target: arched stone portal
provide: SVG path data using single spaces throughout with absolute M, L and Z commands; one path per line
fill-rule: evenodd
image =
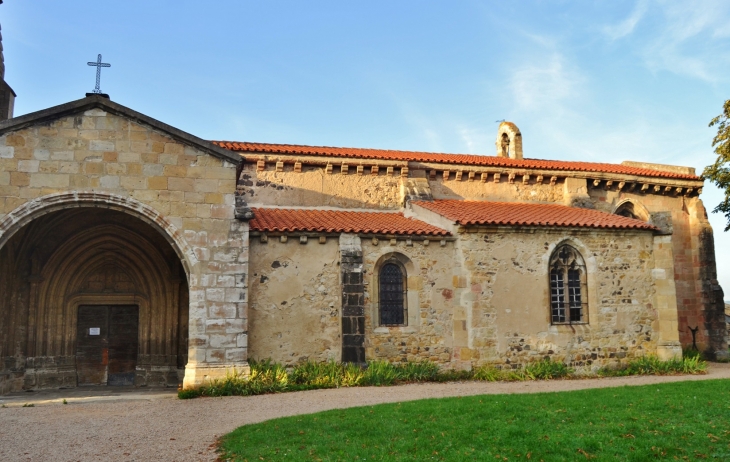
M 165 236 L 148 223 L 127 213 L 91 206 L 56 210 L 34 218 L 13 232 L 0 249 L 0 378 L 0 388 L 4 392 L 21 389 L 38 389 L 97 384 L 176 386 L 182 379 L 187 359 L 189 289 L 184 266 L 178 253 Z

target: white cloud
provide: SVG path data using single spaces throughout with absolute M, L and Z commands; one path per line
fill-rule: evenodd
M 645 50 L 646 63 L 651 70 L 666 70 L 677 74 L 684 75 L 708 82 L 714 82 L 725 79 L 724 73 L 718 69 L 717 62 L 726 62 L 730 55 L 727 50 L 727 44 L 722 45 L 728 35 L 728 24 L 730 20 L 730 5 L 727 1 L 706 0 L 690 2 L 660 2 L 665 21 L 662 25 L 661 31 Z
M 477 126 L 479 127 L 470 127 L 462 124 L 456 127 L 456 130 L 465 148 L 464 152 L 470 154 L 484 154 L 491 155 L 492 153 L 489 149 L 489 142 L 488 137 L 492 134 L 488 132 L 489 127 Z
M 529 111 L 535 111 L 547 109 L 556 109 L 556 105 L 577 93 L 583 79 L 580 73 L 566 64 L 566 59 L 559 53 L 553 52 L 544 63 L 526 65 L 518 68 L 512 73 L 509 85 L 518 109 Z
M 653 71 L 667 71 L 711 83 L 727 80 L 726 73 L 722 67 L 730 58 L 730 48 L 727 40 L 730 36 L 730 2 L 723 0 L 696 0 L 691 2 L 672 0 L 639 0 L 627 18 L 617 24 L 603 27 L 603 32 L 612 41 L 632 36 L 628 45 L 638 50 L 648 68 Z M 639 34 L 637 25 L 642 21 L 647 24 Z
M 648 0 L 639 0 L 634 9 L 628 17 L 619 23 L 611 26 L 604 26 L 603 31 L 607 36 L 613 40 L 619 39 L 629 35 L 633 32 L 639 22 L 645 14 L 648 8 Z

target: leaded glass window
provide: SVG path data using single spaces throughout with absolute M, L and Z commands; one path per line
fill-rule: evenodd
M 380 325 L 406 325 L 406 305 L 405 307 L 406 293 L 405 275 L 401 266 L 395 263 L 386 263 L 381 267 L 379 277 Z
M 550 288 L 551 320 L 552 324 L 571 323 L 587 323 L 587 307 L 586 270 L 584 262 L 578 251 L 568 245 L 562 245 L 554 251 L 550 261 Z

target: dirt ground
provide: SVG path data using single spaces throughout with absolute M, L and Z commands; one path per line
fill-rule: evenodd
M 7 407 L 0 408 L 0 461 L 211 461 L 216 459 L 215 448 L 216 438 L 240 426 L 279 417 L 316 412 L 330 409 L 432 398 L 486 394 L 553 392 L 595 388 L 644 385 L 669 382 L 730 378 L 730 364 L 710 364 L 708 375 L 699 376 L 641 377 L 501 383 L 469 382 L 407 385 L 392 387 L 345 388 L 248 397 L 204 398 L 179 401 L 171 390 L 72 390 L 17 394 L 0 397 L 0 403 Z M 35 407 L 21 407 L 30 402 Z

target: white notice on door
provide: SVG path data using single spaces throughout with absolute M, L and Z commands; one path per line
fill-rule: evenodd
M 93 327 L 89 328 L 89 335 L 92 336 L 96 336 L 100 335 L 100 328 L 98 327 Z

